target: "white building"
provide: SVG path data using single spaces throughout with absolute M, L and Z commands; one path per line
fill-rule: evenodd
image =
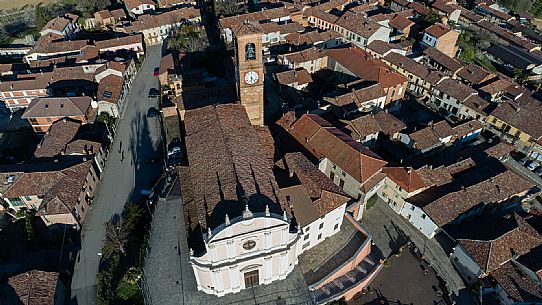
M 150 12 L 154 11 L 156 7 L 156 4 L 151 0 L 124 0 L 124 3 L 126 8 L 131 16 L 134 17 L 137 15 L 141 15 Z

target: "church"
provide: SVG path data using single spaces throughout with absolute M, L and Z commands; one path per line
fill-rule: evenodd
M 207 106 L 187 111 L 184 118 L 186 144 L 188 164 L 188 185 L 183 185 L 183 206 L 190 253 L 189 260 L 196 278 L 198 290 L 219 296 L 283 279 L 298 265 L 298 257 L 304 250 L 312 247 L 337 232 L 342 223 L 348 197 L 324 176 L 313 176 L 304 172 L 308 167 L 318 175 L 317 167 L 300 156 L 288 157 L 292 177 L 297 173 L 301 177 L 299 186 L 280 189 L 274 169 L 274 146 L 271 134 L 264 124 L 264 70 L 262 52 L 261 32 L 257 25 L 244 23 L 235 29 L 235 46 L 236 82 L 239 102 Z M 310 227 L 312 239 L 307 234 Z

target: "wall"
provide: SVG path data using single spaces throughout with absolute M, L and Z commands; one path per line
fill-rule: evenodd
M 367 238 L 360 248 L 353 257 L 346 261 L 338 268 L 331 273 L 328 277 L 317 283 L 308 288 L 311 290 L 315 290 L 320 288 L 336 279 L 357 267 L 366 257 L 366 256 L 370 254 L 371 250 L 372 239 L 368 233 L 362 228 L 360 224 L 356 221 L 348 214 L 344 214 L 347 221 L 350 221 L 354 226 L 360 232 Z
M 478 279 L 483 273 L 480 267 L 470 256 L 464 249 L 461 245 L 457 244 L 450 256 L 450 260 L 461 276 L 467 283 L 468 285 L 472 285 L 476 283 Z
M 289 232 L 289 222 L 282 220 L 282 216 L 271 214 L 271 218 L 258 215 L 251 219 L 244 219 L 240 217 L 231 220 L 231 224 L 227 226 L 225 224 L 218 227 L 208 243 L 207 252 L 201 257 L 191 257 L 190 262 L 196 276 L 198 289 L 206 293 L 221 296 L 228 293 L 237 292 L 245 288 L 244 273 L 253 270 L 258 270 L 259 276 L 259 284 L 267 284 L 280 279 L 284 279 L 293 269 L 296 264 L 300 248 L 299 243 L 299 234 Z M 256 242 L 254 248 L 246 250 L 243 246 L 248 240 Z
M 354 198 L 359 198 L 362 193 L 360 187 L 361 189 L 361 183 L 359 182 L 347 173 L 342 170 L 339 166 L 335 165 L 332 161 L 327 158 L 323 158 L 319 164 L 319 169 L 337 185 L 343 189 L 348 195 Z M 331 173 L 333 173 L 333 179 L 331 179 Z
M 346 207 L 346 202 L 329 213 L 328 213 L 322 218 L 316 220 L 310 224 L 302 228 L 303 236 L 301 240 L 302 247 L 302 251 L 306 251 L 315 246 L 329 237 L 333 235 L 339 231 L 343 221 Z
M 408 220 L 411 224 L 423 233 L 429 239 L 433 238 L 439 228 L 425 213 L 422 209 L 409 203 L 407 199 L 400 213 L 404 218 Z

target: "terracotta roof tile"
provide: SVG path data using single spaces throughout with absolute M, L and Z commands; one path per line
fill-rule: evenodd
M 52 124 L 48 131 L 44 136 L 42 140 L 34 153 L 35 158 L 48 157 L 54 157 L 60 155 L 63 151 L 68 143 L 73 140 L 82 122 L 66 119 L 64 120 L 60 120 Z
M 309 72 L 305 69 L 304 68 L 300 68 L 300 69 L 293 70 L 289 70 L 282 72 L 277 73 L 275 74 L 278 82 L 283 85 L 288 85 L 296 83 L 299 85 L 302 85 L 307 84 L 313 81 L 311 76 Z
M 456 192 L 450 193 L 427 205 L 423 208 L 426 213 L 437 225 L 442 226 L 452 221 L 462 214 L 466 212 L 471 208 L 481 203 L 499 203 L 515 195 L 520 194 L 529 190 L 533 187 L 532 183 L 517 175 L 509 170 L 494 177 Z
M 376 154 L 341 131 L 333 126 L 318 115 L 305 114 L 290 127 L 287 131 L 317 159 L 326 157 L 362 184 L 380 170 L 387 162 L 383 160 Z
M 384 167 L 382 170 L 389 178 L 409 193 L 411 193 L 426 187 L 426 185 L 422 179 L 415 170 L 411 168 L 401 167 Z
M 537 282 L 533 281 L 529 276 L 525 274 L 516 266 L 512 262 L 508 262 L 490 274 L 493 278 L 513 301 L 521 303 L 524 302 L 529 304 L 535 302 L 542 302 L 542 291 Z
M 79 97 L 57 97 L 37 98 L 33 99 L 23 114 L 22 117 L 26 119 L 30 118 L 51 117 L 60 117 L 58 118 L 66 117 L 85 116 L 89 114 L 91 110 L 91 105 L 92 99 L 87 96 L 83 96 Z
M 44 305 L 55 304 L 56 299 L 55 296 L 59 276 L 58 272 L 51 272 L 33 270 L 9 277 L 6 284 L 0 286 L 0 303 L 7 305 L 15 304 L 28 305 Z M 3 286 L 7 284 L 7 287 Z
M 445 68 L 453 73 L 459 72 L 463 65 L 447 55 L 434 48 L 430 47 L 424 50 L 424 54 L 428 56 L 431 59 L 441 65 Z
M 425 32 L 434 37 L 439 38 L 444 35 L 451 31 L 451 29 L 447 27 L 442 24 L 437 23 L 430 26 L 430 27 L 425 30 Z
M 194 229 L 199 225 L 205 228 L 213 229 L 224 222 L 225 213 L 232 219 L 241 215 L 247 203 L 253 212 L 263 212 L 267 203 L 272 213 L 282 213 L 284 203 L 277 192 L 278 187 L 272 172 L 270 163 L 261 144 L 260 139 L 250 122 L 243 106 L 236 104 L 222 104 L 187 111 L 185 115 L 186 141 L 191 181 L 194 198 L 184 209 L 188 227 Z
M 507 101 L 500 104 L 489 114 L 528 134 L 536 140 L 540 139 L 542 136 L 542 120 L 540 120 L 540 115 L 542 112 L 542 104 L 538 101 L 531 98 L 526 98 L 519 101 Z

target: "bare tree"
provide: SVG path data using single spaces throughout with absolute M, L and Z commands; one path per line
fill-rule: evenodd
M 241 11 L 240 7 L 236 0 L 217 0 L 216 2 L 217 12 L 220 14 L 227 16 L 232 16 L 240 13 Z
M 193 52 L 204 51 L 208 44 L 206 37 L 189 37 L 184 45 L 182 49 L 186 52 L 189 53 Z
M 129 230 L 128 230 L 124 223 L 124 219 L 117 214 L 114 214 L 111 218 L 106 224 L 106 247 L 104 247 L 104 251 L 106 248 L 108 253 L 109 254 L 115 251 L 119 251 L 124 254 L 126 254 L 125 249 L 125 245 L 128 239 Z

